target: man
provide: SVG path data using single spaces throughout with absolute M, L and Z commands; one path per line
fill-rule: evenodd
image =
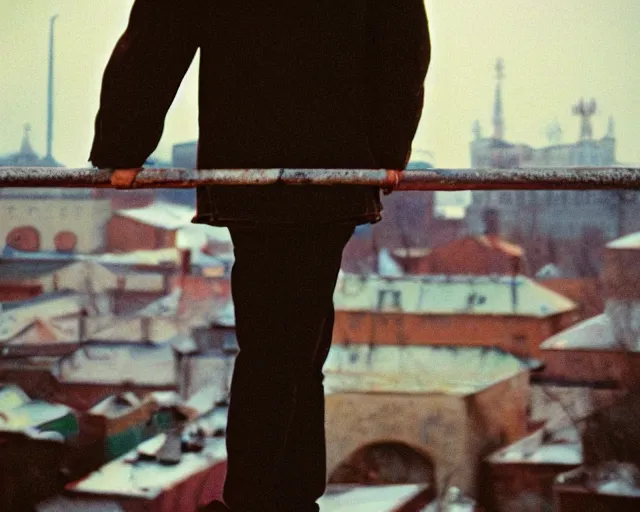
M 126 32 L 120 38 L 105 71 L 90 160 L 96 167 L 118 169 L 138 169 L 160 141 L 165 115 L 196 52 L 200 48 L 199 129 L 198 168 L 405 168 L 423 105 L 423 86 L 430 56 L 429 34 L 423 0 L 263 0 L 259 1 L 167 0 L 135 0 Z M 321 370 L 330 346 L 333 323 L 333 295 L 343 249 L 357 224 L 379 222 L 381 209 L 378 188 L 362 186 L 197 186 L 197 213 L 192 222 L 230 227 L 235 257 L 231 280 L 239 348 L 231 388 L 227 435 L 228 467 L 222 502 L 210 508 L 237 512 L 318 511 L 316 501 L 324 492 L 326 479 L 323 375 Z

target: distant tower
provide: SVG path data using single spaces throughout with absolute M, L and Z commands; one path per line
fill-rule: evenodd
M 562 143 L 563 137 L 563 131 L 557 119 L 553 123 L 549 125 L 546 132 L 548 143 L 551 145 L 557 145 Z
M 475 120 L 472 127 L 472 131 L 475 140 L 480 140 L 482 137 L 482 130 L 481 125 L 479 120 Z
M 19 153 L 20 158 L 24 161 L 28 161 L 38 159 L 31 145 L 30 138 L 31 126 L 27 122 L 24 127 L 23 137 Z
M 606 137 L 609 138 L 615 138 L 615 122 L 613 116 L 610 116 L 608 121 L 608 125 Z
M 596 113 L 597 105 L 594 98 L 589 102 L 585 102 L 583 98 L 581 98 L 578 104 L 573 107 L 573 114 L 576 115 L 581 116 L 582 120 L 581 125 L 581 131 L 580 140 L 592 139 L 593 133 L 591 122 L 591 117 Z
M 501 84 L 504 77 L 504 62 L 502 58 L 499 58 L 496 63 L 496 78 L 497 82 L 496 84 L 495 99 L 493 119 L 494 129 L 493 138 L 495 139 L 502 140 L 504 136 L 504 127 L 503 110 L 501 92 Z
M 55 15 L 50 18 L 50 30 L 49 53 L 48 91 L 47 131 L 47 150 L 45 158 L 45 161 L 49 163 L 54 161 L 52 154 L 53 126 L 53 77 L 54 45 L 54 23 L 58 16 L 59 15 Z

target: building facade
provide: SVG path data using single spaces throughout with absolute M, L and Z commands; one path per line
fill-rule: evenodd
M 589 230 L 598 229 L 607 241 L 640 228 L 640 192 L 609 190 L 543 190 L 527 191 L 505 190 L 485 191 L 472 191 L 472 201 L 467 210 L 467 224 L 471 234 L 481 234 L 484 228 L 483 213 L 489 209 L 498 212 L 503 233 L 510 238 L 531 238 L 536 235 L 550 235 L 557 239 L 573 239 Z M 505 138 L 502 102 L 502 62 L 498 61 L 492 136 L 483 137 L 478 121 L 474 129 L 474 140 L 470 143 L 471 163 L 472 168 L 493 169 L 550 167 L 588 167 L 617 166 L 614 120 L 610 118 L 606 133 L 600 138 L 595 138 L 590 118 L 596 111 L 595 101 L 586 102 L 582 100 L 573 107 L 573 113 L 581 118 L 580 139 L 573 143 L 562 143 L 562 131 L 558 125 L 548 131 L 549 146 L 536 148 L 526 144 L 508 142 Z

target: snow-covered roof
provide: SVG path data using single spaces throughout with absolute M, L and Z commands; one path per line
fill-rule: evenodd
M 529 452 L 523 450 L 516 446 L 505 448 L 490 458 L 492 462 L 503 463 L 544 464 L 563 464 L 571 466 L 580 465 L 583 460 L 581 443 L 577 442 L 575 443 L 542 444 Z
M 544 341 L 540 347 L 543 350 L 560 350 L 583 349 L 614 349 L 617 345 L 613 335 L 613 331 L 610 320 L 606 314 L 601 314 L 578 323 L 558 333 Z
M 401 277 L 404 273 L 403 269 L 398 263 L 390 254 L 389 250 L 386 248 L 382 248 L 378 253 L 378 269 L 381 276 L 386 277 Z
M 30 252 L 26 251 L 20 251 L 10 248 L 3 255 L 3 259 L 0 263 L 0 274 L 4 275 L 4 270 L 10 265 L 18 269 L 14 273 L 19 276 L 25 274 L 20 272 L 20 267 L 28 270 L 32 268 L 34 272 L 41 274 L 50 274 L 57 269 L 71 264 L 75 261 L 92 261 L 106 265 L 134 265 L 138 264 L 155 265 L 166 263 L 178 263 L 180 259 L 179 249 L 173 248 L 167 248 L 144 250 L 138 250 L 122 253 L 81 254 L 77 253 L 63 253 L 51 251 Z M 35 259 L 37 263 L 31 263 Z
M 194 475 L 201 472 L 226 459 L 226 453 L 225 442 L 223 438 L 206 438 L 204 449 L 200 452 L 183 452 L 179 463 L 175 465 L 164 465 L 153 463 L 135 465 L 130 462 L 137 457 L 137 451 L 155 451 L 166 439 L 166 434 L 160 434 L 142 443 L 135 449 L 103 466 L 79 481 L 69 484 L 66 488 L 68 494 L 76 495 L 113 496 L 153 499 Z
M 548 279 L 561 277 L 562 273 L 558 266 L 552 263 L 547 263 L 538 270 L 534 276 L 538 279 Z
M 124 415 L 141 406 L 141 402 L 133 392 L 127 392 L 120 395 L 111 395 L 100 401 L 87 412 L 90 414 L 103 416 L 113 418 Z
M 230 232 L 227 227 L 213 226 L 206 224 L 190 224 L 182 227 L 178 230 L 176 243 L 178 247 L 200 247 L 209 241 L 214 241 L 220 243 L 232 243 Z
M 525 370 L 525 365 L 516 357 L 499 350 L 473 347 L 389 346 L 377 346 L 372 349 L 367 345 L 332 345 L 324 368 L 325 378 L 325 389 L 327 393 L 350 392 L 436 393 L 446 393 L 460 395 L 471 394 L 515 375 Z M 464 367 L 464 373 L 459 372 Z
M 136 316 L 175 316 L 178 314 L 178 310 L 182 294 L 182 290 L 180 288 L 176 288 L 167 295 L 153 302 L 152 302 L 136 312 Z
M 181 334 L 178 321 L 170 316 L 156 316 L 152 317 L 136 316 L 111 316 L 107 317 L 88 317 L 87 322 L 87 338 L 104 342 L 135 342 L 146 341 L 158 345 L 168 345 L 171 340 Z M 147 333 L 144 322 L 149 322 Z
M 171 347 L 167 346 L 156 347 L 136 346 L 108 346 L 102 347 L 90 346 L 78 350 L 60 360 L 55 370 L 56 376 L 61 382 L 84 382 L 121 384 L 125 382 L 130 382 L 141 385 L 151 385 L 166 386 L 175 385 L 177 378 L 174 357 Z
M 85 297 L 80 294 L 52 294 L 48 300 L 21 301 L 21 304 L 12 304 L 5 310 L 0 310 L 0 342 L 7 342 L 12 339 L 19 333 L 33 324 L 38 319 L 42 319 L 47 320 L 70 315 L 78 315 L 86 303 Z M 52 328 L 57 328 L 53 323 Z
M 189 225 L 197 210 L 192 207 L 169 202 L 155 202 L 147 206 L 139 208 L 125 209 L 117 210 L 114 214 L 135 220 L 147 225 L 158 227 L 170 230 L 175 230 Z
M 617 239 L 607 244 L 606 247 L 610 249 L 625 249 L 636 250 L 640 249 L 640 232 L 636 232 Z
M 68 415 L 72 411 L 68 406 L 60 404 L 55 404 L 38 400 L 33 400 L 14 408 L 4 411 L 0 415 L 0 430 L 9 431 L 21 431 L 28 428 L 41 425 Z
M 554 335 L 541 344 L 540 349 L 545 350 L 585 350 L 640 351 L 640 337 L 637 329 L 624 321 L 617 322 L 613 320 L 619 316 L 603 313 L 576 324 Z
M 404 484 L 402 485 L 358 486 L 342 492 L 334 492 L 330 486 L 327 491 L 318 501 L 322 512 L 389 512 L 397 510 L 417 495 L 425 488 L 425 484 Z
M 334 296 L 335 310 L 376 312 L 387 311 L 414 314 L 447 315 L 455 314 L 546 317 L 575 310 L 577 306 L 573 301 L 551 290 L 522 275 L 514 277 L 506 276 L 470 276 L 419 275 L 396 278 L 387 278 L 377 275 L 359 275 L 341 273 L 339 277 Z
M 29 396 L 18 386 L 10 384 L 0 386 L 0 411 L 6 411 L 25 404 L 30 401 Z

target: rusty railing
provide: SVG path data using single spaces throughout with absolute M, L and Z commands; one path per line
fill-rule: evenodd
M 290 185 L 327 185 L 346 184 L 379 186 L 386 190 L 434 190 L 447 191 L 481 189 L 485 190 L 502 189 L 631 189 L 640 188 L 640 167 L 579 167 L 557 168 L 477 169 L 414 169 L 405 171 L 360 169 L 238 169 L 226 170 L 218 169 L 200 170 L 173 168 L 145 168 L 139 171 L 131 183 L 115 185 L 112 180 L 114 173 L 111 169 L 86 168 L 0 167 L 0 187 L 78 187 L 101 188 L 190 188 L 200 185 L 210 184 L 223 185 L 265 185 L 279 183 Z

